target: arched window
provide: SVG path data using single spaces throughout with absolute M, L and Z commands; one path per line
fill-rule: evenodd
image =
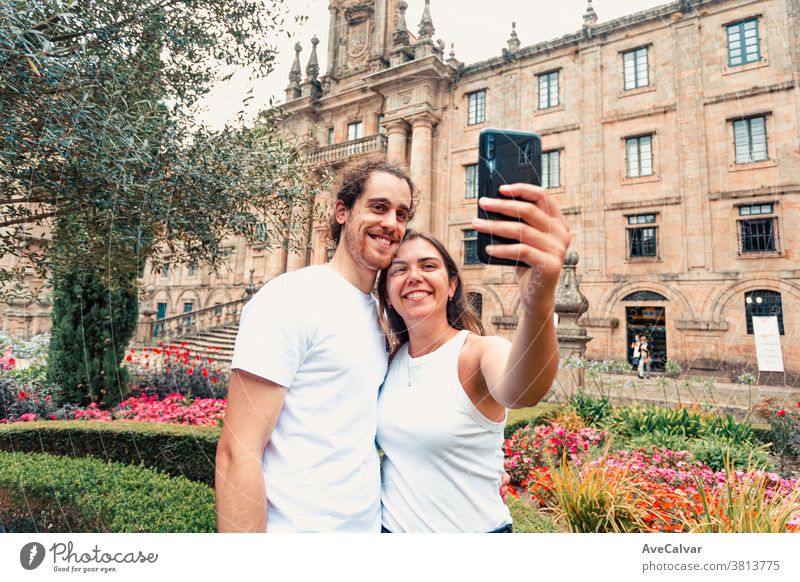
M 644 290 L 645 291 L 638 291 L 630 294 L 624 297 L 621 301 L 632 301 L 636 302 L 647 301 L 668 301 L 668 299 L 662 295 L 658 293 Z
M 479 320 L 482 320 L 482 309 L 483 299 L 481 294 L 473 292 L 471 293 L 467 293 L 467 299 L 475 312 Z
M 752 316 L 777 316 L 779 331 L 780 335 L 784 335 L 784 327 L 783 322 L 781 293 L 769 290 L 753 290 L 745 293 L 745 307 L 747 334 L 750 335 L 754 334 Z

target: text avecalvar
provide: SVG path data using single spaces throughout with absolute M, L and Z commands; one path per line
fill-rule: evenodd
M 668 544 L 659 546 L 655 545 L 649 545 L 645 543 L 642 550 L 642 553 L 652 553 L 685 554 L 689 553 L 694 554 L 699 554 L 702 549 L 700 546 L 692 546 Z

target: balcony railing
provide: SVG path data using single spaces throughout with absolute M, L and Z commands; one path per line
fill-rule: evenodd
M 307 162 L 313 165 L 322 165 L 331 164 L 348 159 L 353 156 L 371 153 L 385 153 L 387 150 L 387 138 L 381 134 L 319 148 L 308 154 Z
M 162 319 L 140 320 L 136 339 L 140 343 L 145 344 L 155 339 L 166 341 L 171 341 L 229 325 L 238 323 L 242 308 L 251 299 L 249 295 L 241 299 Z

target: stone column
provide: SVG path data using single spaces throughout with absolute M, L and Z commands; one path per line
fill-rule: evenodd
M 391 162 L 402 166 L 406 166 L 406 146 L 408 125 L 404 120 L 396 120 L 384 123 L 387 137 L 387 159 Z
M 412 127 L 412 136 L 410 166 L 410 173 L 417 187 L 419 199 L 416 207 L 415 218 L 413 222 L 413 229 L 425 232 L 431 232 L 431 216 L 434 203 L 432 189 L 432 132 L 435 119 L 430 114 L 424 113 L 408 119 Z
M 564 365 L 565 360 L 571 356 L 575 358 L 583 358 L 586 350 L 586 344 L 592 339 L 578 322 L 581 315 L 588 310 L 588 301 L 579 290 L 576 273 L 576 267 L 579 258 L 577 252 L 569 249 L 564 260 L 563 268 L 556 293 L 556 300 L 555 311 L 558 316 L 558 323 L 556 329 L 562 365 L 558 372 L 553 393 L 554 397 L 560 399 L 573 394 L 577 388 L 584 385 L 584 369 Z

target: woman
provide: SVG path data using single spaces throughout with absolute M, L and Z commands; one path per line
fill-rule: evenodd
M 636 370 L 638 367 L 640 355 L 640 348 L 641 344 L 640 340 L 640 336 L 636 333 L 634 340 L 631 344 L 631 349 L 633 350 L 632 361 L 632 369 Z
M 645 335 L 641 336 L 640 351 L 640 358 L 638 364 L 638 377 L 649 379 L 650 375 L 650 350 L 647 338 Z
M 382 467 L 382 510 L 383 532 L 511 532 L 511 516 L 498 494 L 503 472 L 502 442 L 507 408 L 533 406 L 546 394 L 556 374 L 559 358 L 553 318 L 556 286 L 570 236 L 561 213 L 542 188 L 526 185 L 501 188 L 501 193 L 516 199 L 480 200 L 484 209 L 522 218 L 522 222 L 473 222 L 474 229 L 521 241 L 517 244 L 488 247 L 487 252 L 498 258 L 517 258 L 532 268 L 517 267 L 521 312 L 514 343 L 498 336 L 483 337 L 480 322 L 470 309 L 456 264 L 442 244 L 432 236 L 408 231 L 391 265 L 381 273 L 378 282 L 379 298 L 393 345 L 393 358 L 379 398 L 377 443 L 384 452 Z

